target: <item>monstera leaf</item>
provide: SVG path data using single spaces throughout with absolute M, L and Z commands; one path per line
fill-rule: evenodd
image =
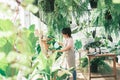
M 82 46 L 82 44 L 80 40 L 76 40 L 75 45 L 75 47 L 77 50 L 81 48 Z

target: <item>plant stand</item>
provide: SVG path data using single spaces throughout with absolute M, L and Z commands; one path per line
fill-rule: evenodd
M 88 72 L 89 78 L 88 80 L 91 80 L 91 78 L 95 78 L 108 77 L 114 77 L 115 80 L 117 80 L 116 71 L 116 55 L 114 54 L 107 54 L 109 53 L 105 54 L 106 53 L 102 54 L 98 54 L 94 55 L 95 54 L 90 54 L 86 55 L 88 56 L 88 68 L 89 74 Z M 95 76 L 91 76 L 90 63 L 90 62 L 93 58 L 97 58 L 98 57 L 111 57 L 113 61 L 113 74 L 111 75 L 105 75 Z

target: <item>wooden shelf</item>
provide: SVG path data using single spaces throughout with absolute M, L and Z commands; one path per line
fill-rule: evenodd
M 95 78 L 108 77 L 114 77 L 115 80 L 117 80 L 116 71 L 116 55 L 114 54 L 109 53 L 106 53 L 102 54 L 90 54 L 86 55 L 88 56 L 88 66 L 89 76 L 89 80 L 91 80 L 91 78 Z M 97 58 L 98 57 L 110 57 L 114 59 L 112 59 L 113 61 L 113 74 L 111 75 L 103 75 L 95 76 L 91 76 L 90 66 L 90 62 L 93 58 Z

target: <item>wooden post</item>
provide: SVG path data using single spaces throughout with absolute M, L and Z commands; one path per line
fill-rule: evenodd
M 117 80 L 116 71 L 116 56 L 114 54 L 113 61 L 113 68 L 114 76 L 115 80 Z

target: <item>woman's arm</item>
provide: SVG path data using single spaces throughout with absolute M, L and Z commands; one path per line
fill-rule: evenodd
M 62 52 L 67 51 L 72 48 L 73 44 L 73 40 L 71 39 L 67 41 L 67 45 L 62 49 L 57 51 L 59 52 Z
M 67 51 L 72 47 L 70 46 L 66 46 L 66 47 L 60 50 L 57 50 L 58 52 L 62 52 Z

